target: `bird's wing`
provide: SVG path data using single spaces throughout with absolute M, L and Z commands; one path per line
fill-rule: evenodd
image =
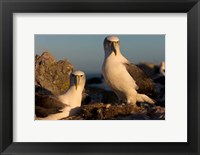
M 40 94 L 36 93 L 35 96 L 35 113 L 37 117 L 46 117 L 51 114 L 54 114 L 62 112 L 62 109 L 66 107 L 67 105 L 59 101 L 57 97 L 56 96 Z
M 137 92 L 143 94 L 145 94 L 150 97 L 155 98 L 156 96 L 156 89 L 155 85 L 153 81 L 148 75 L 135 65 L 131 63 L 125 63 L 125 65 L 126 69 L 133 79 L 135 80 L 138 87 Z
M 42 117 L 42 118 L 46 117 L 51 114 L 54 114 L 62 112 L 62 111 L 57 110 L 59 109 L 53 108 L 44 108 L 36 105 L 35 108 L 35 113 L 37 117 Z
M 63 103 L 60 101 L 59 100 L 57 97 L 49 95 L 39 94 L 36 93 L 35 96 L 35 105 L 38 106 L 45 108 L 52 108 L 60 110 L 66 107 L 67 105 Z
M 52 92 L 45 88 L 37 85 L 35 85 L 35 92 L 39 94 L 50 95 L 55 96 Z

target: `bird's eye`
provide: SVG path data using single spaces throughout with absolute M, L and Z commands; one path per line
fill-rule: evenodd
M 108 40 L 108 43 L 110 43 L 112 42 Z
M 70 75 L 74 76 L 76 75 L 72 74 Z
M 83 75 L 80 75 L 80 77 L 83 77 Z

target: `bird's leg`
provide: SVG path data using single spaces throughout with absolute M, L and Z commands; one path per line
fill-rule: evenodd
M 137 98 L 136 96 L 137 100 L 137 102 L 146 102 L 150 104 L 155 104 L 155 101 L 146 95 L 144 94 L 137 94 Z
M 133 106 L 133 110 L 135 114 L 136 113 L 143 111 L 144 109 L 140 107 L 136 104 L 136 100 L 132 101 L 134 100 L 127 102 L 127 104 L 129 104 Z
M 134 91 L 132 91 L 126 95 L 127 103 L 127 104 L 131 104 L 135 106 L 136 107 L 137 107 L 137 103 L 136 105 L 137 99 L 137 93 L 134 89 Z
M 127 104 L 128 104 L 132 105 L 135 112 L 138 112 L 142 110 L 141 107 L 140 107 L 136 104 L 137 100 L 137 93 L 132 93 L 132 95 L 128 95 L 129 97 L 127 100 Z
M 136 103 L 136 99 L 128 99 L 127 102 L 127 104 L 131 104 L 132 105 L 137 106 Z

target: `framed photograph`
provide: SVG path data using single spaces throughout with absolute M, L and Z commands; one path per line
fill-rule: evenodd
M 137 1 L 133 0 L 127 1 L 118 0 L 114 1 L 95 1 L 45 0 L 40 1 L 34 0 L 0 0 L 0 35 L 0 59 L 1 87 L 0 92 L 1 105 L 0 109 L 1 125 L 0 147 L 2 154 L 164 154 L 200 154 L 200 138 L 198 93 L 199 89 L 198 81 L 199 73 L 198 68 L 199 54 L 199 26 L 200 4 L 199 0 L 189 1 L 182 0 L 178 1 L 163 0 L 149 1 Z

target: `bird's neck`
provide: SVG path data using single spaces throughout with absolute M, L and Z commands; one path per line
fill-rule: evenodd
M 127 59 L 121 54 L 120 50 L 117 50 L 117 54 L 113 53 L 115 52 L 113 50 L 109 55 L 108 53 L 110 52 L 105 52 L 105 57 L 104 61 L 111 61 L 109 60 L 114 61 L 120 61 L 124 62 L 125 61 L 126 63 Z
M 81 106 L 82 96 L 83 88 L 79 86 L 78 88 L 77 86 L 77 90 L 75 86 L 71 86 L 69 91 L 68 92 L 74 96 L 76 96 L 71 100 L 70 105 L 71 108 L 80 107 Z
M 73 107 L 76 106 L 81 106 L 78 104 L 81 104 L 82 96 L 83 88 L 81 87 L 77 87 L 77 90 L 75 86 L 70 86 L 70 87 L 66 93 L 62 95 L 59 96 L 59 99 L 64 103 L 68 105 Z M 79 105 L 74 105 L 77 104 Z
M 68 90 L 64 95 L 67 95 L 68 93 L 81 94 L 82 94 L 83 88 L 79 86 L 76 88 L 75 85 L 71 85 L 69 89 Z

